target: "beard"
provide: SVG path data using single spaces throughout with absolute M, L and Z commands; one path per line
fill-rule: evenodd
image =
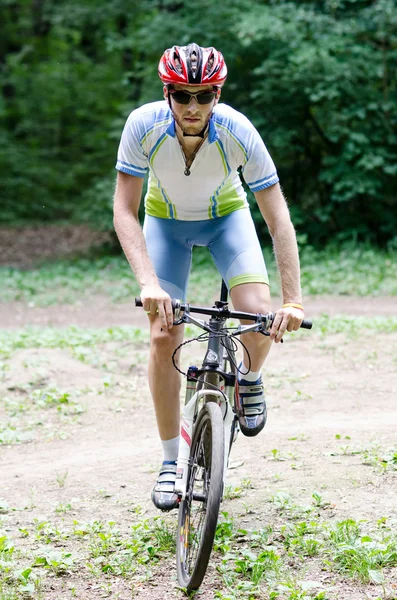
M 181 119 L 175 115 L 171 108 L 172 113 L 175 121 L 182 131 L 184 136 L 195 137 L 202 137 L 208 125 L 209 121 L 212 116 L 212 111 L 207 117 L 204 122 L 199 122 L 196 124 L 192 124 L 188 125 L 183 123 Z

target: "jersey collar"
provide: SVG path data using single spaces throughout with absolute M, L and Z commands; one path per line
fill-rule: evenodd
M 211 144 L 212 143 L 218 140 L 218 135 L 214 122 L 213 116 L 212 116 L 209 122 L 208 142 Z M 175 122 L 173 118 L 166 131 L 168 135 L 174 138 L 176 137 Z

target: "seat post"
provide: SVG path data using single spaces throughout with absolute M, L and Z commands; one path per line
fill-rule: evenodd
M 228 298 L 228 290 L 227 286 L 224 281 L 223 279 L 222 281 L 221 292 L 220 296 L 220 300 L 224 302 L 227 302 Z

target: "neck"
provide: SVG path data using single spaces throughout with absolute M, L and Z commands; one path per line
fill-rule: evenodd
M 176 134 L 179 141 L 183 148 L 191 149 L 191 150 L 195 148 L 203 139 L 206 135 L 208 131 L 208 123 L 204 130 L 202 135 L 184 135 L 183 131 L 177 122 L 175 122 Z

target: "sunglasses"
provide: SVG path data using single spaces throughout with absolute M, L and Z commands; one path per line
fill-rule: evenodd
M 184 91 L 174 90 L 169 90 L 169 93 L 172 94 L 173 99 L 179 104 L 188 105 L 190 102 L 192 97 L 194 97 L 198 104 L 203 105 L 208 104 L 213 101 L 217 94 L 217 92 L 211 91 L 203 91 L 192 93 Z

